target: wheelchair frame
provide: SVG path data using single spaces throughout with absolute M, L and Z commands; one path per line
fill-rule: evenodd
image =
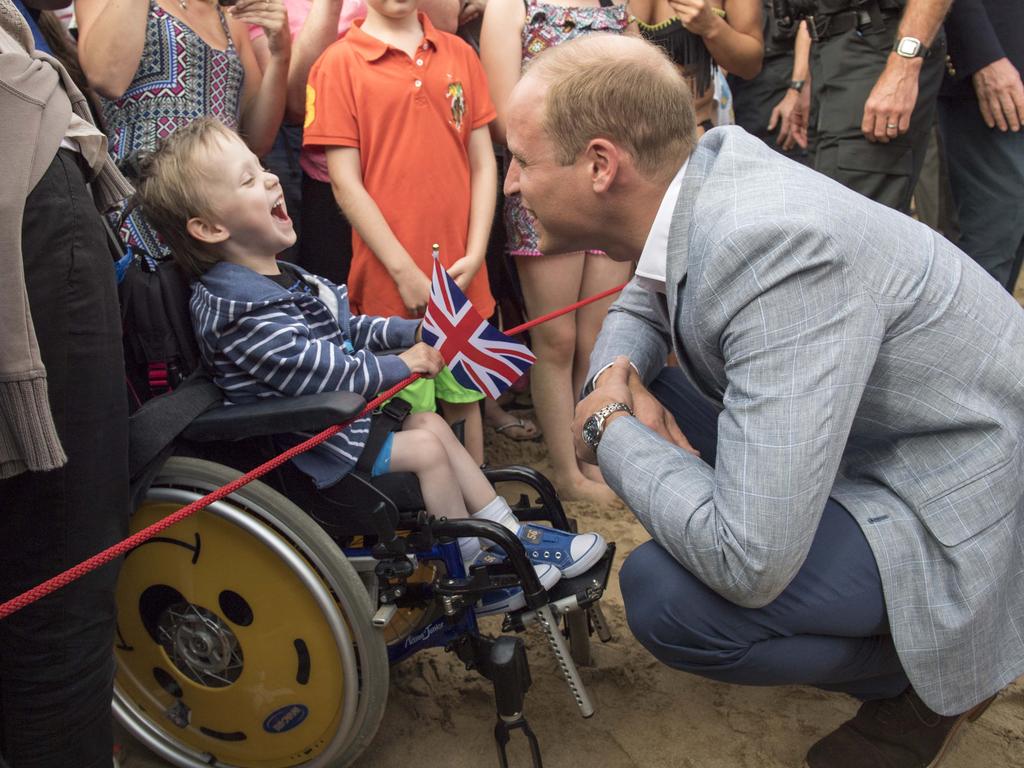
M 419 563 L 440 563 L 444 573 L 433 577 L 428 603 L 437 610 L 397 642 L 385 644 L 385 668 L 381 673 L 379 661 L 354 659 L 355 652 L 370 654 L 376 639 L 350 615 L 330 626 L 345 668 L 342 714 L 332 741 L 318 748 L 312 759 L 278 764 L 313 768 L 346 766 L 366 748 L 375 734 L 387 697 L 387 667 L 427 648 L 444 647 L 494 683 L 497 712 L 495 737 L 500 765 L 507 765 L 505 747 L 513 730 L 521 730 L 529 743 L 535 766 L 542 766 L 539 746 L 523 714 L 524 697 L 531 683 L 523 639 L 504 635 L 494 639 L 481 634 L 473 608 L 480 595 L 495 588 L 521 584 L 527 608 L 507 616 L 501 631 L 520 631 L 535 621 L 542 628 L 583 717 L 594 711 L 557 622 L 565 616 L 573 651 L 589 658 L 589 631 L 594 627 L 603 641 L 610 639 L 597 605 L 607 582 L 614 546 L 591 572 L 559 583 L 549 596 L 541 586 L 518 538 L 501 526 L 483 521 L 432 519 L 422 513 L 401 513 L 385 498 L 376 502 L 369 514 L 371 526 L 361 534 L 376 537 L 374 545 L 341 547 L 342 561 L 353 570 L 365 591 L 365 604 L 351 610 L 369 610 L 371 627 L 380 632 L 408 597 L 408 580 Z M 217 446 L 280 431 L 286 422 L 291 430 L 338 423 L 356 413 L 363 400 L 346 393 L 330 393 L 266 404 L 214 408 L 194 421 L 183 433 L 191 453 L 217 455 Z M 174 747 L 151 716 L 138 710 L 119 688 L 114 713 L 141 740 L 169 760 L 183 766 L 227 766 L 212 753 Z M 514 507 L 523 520 L 545 519 L 561 529 L 574 529 L 549 482 L 526 466 L 487 470 L 492 483 L 523 482 L 537 492 L 538 504 L 532 506 L 524 495 Z M 331 566 L 306 553 L 295 554 L 295 543 L 282 544 L 260 533 L 249 512 L 235 508 L 248 506 L 246 489 L 208 508 L 271 546 L 285 560 L 313 560 L 313 569 L 327 573 Z M 465 571 L 455 538 L 475 535 L 492 541 L 507 553 L 507 563 Z M 195 612 L 173 627 L 176 633 L 185 632 L 190 643 L 206 631 L 211 645 L 228 637 L 233 626 L 220 617 L 220 627 L 210 628 L 219 618 Z M 264 722 L 262 727 L 296 728 L 307 717 L 297 703 L 291 710 L 277 709 Z M 188 727 L 191 713 L 171 708 L 162 715 L 179 728 Z M 325 616 L 331 613 L 322 593 L 337 595 L 338 586 L 319 587 L 308 577 L 306 587 L 319 594 Z M 187 501 L 182 495 L 164 489 L 159 481 L 151 494 L 154 500 Z M 322 538 L 339 543 L 309 516 L 308 524 L 317 528 Z M 255 491 L 279 495 L 268 486 L 257 482 Z M 119 652 L 126 653 L 119 625 Z M 381 701 L 359 700 L 361 693 Z M 281 495 L 289 508 L 298 504 Z M 362 632 L 355 642 L 348 632 Z

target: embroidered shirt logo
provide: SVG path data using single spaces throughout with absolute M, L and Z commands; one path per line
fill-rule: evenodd
M 450 102 L 451 117 L 456 130 L 461 131 L 462 124 L 466 109 L 463 85 L 459 80 L 448 84 L 446 92 L 446 97 Z

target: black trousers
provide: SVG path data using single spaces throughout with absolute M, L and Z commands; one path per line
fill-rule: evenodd
M 792 74 L 793 56 L 791 52 L 765 57 L 761 72 L 750 81 L 729 74 L 728 80 L 733 96 L 735 123 L 780 153 L 805 165 L 809 163 L 807 150 L 795 146 L 790 150 L 784 150 L 777 142 L 779 125 L 769 132 L 768 126 L 773 108 L 783 99 L 788 90 Z
M 312 274 L 324 277 L 339 285 L 347 282 L 353 256 L 352 227 L 336 202 L 330 183 L 318 181 L 303 172 L 301 187 L 301 211 L 303 230 L 299 240 L 299 254 L 297 263 Z
M 0 599 L 7 600 L 119 540 L 126 534 L 128 510 L 127 415 L 119 313 L 112 262 L 100 220 L 73 153 L 62 149 L 27 201 L 21 241 L 30 309 L 48 379 L 50 406 L 69 462 L 61 469 L 43 473 L 23 473 L 0 483 L 0 538 L 4 548 L 0 564 Z M 109 768 L 112 748 L 111 700 L 115 619 L 114 590 L 119 561 L 92 573 L 0 622 L 0 753 L 11 768 Z
M 945 38 L 940 32 L 921 70 L 918 96 L 907 133 L 885 144 L 869 142 L 860 131 L 865 102 L 885 66 L 897 32 L 898 14 L 885 14 L 864 28 L 850 30 L 813 45 L 811 53 L 812 101 L 810 120 L 813 168 L 875 201 L 904 212 L 909 212 L 910 202 L 926 153 L 929 135 L 935 120 L 937 96 L 944 72 Z

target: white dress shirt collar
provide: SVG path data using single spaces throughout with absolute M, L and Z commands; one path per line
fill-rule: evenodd
M 687 158 L 668 186 L 657 213 L 636 266 L 635 274 L 640 284 L 649 290 L 665 293 L 668 238 L 674 212 L 689 159 Z

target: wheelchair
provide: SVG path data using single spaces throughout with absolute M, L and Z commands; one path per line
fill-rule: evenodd
M 521 631 L 538 624 L 583 717 L 594 712 L 575 662 L 589 663 L 591 633 L 611 639 L 599 607 L 614 556 L 614 543 L 590 571 L 544 591 L 519 539 L 502 526 L 483 521 L 438 519 L 426 514 L 414 475 L 393 474 L 372 478 L 356 470 L 342 481 L 344 494 L 327 503 L 304 476 L 288 462 L 141 545 L 126 556 L 117 588 L 115 718 L 140 742 L 173 765 L 191 768 L 343 768 L 359 757 L 373 740 L 387 704 L 390 666 L 426 648 L 443 647 L 493 683 L 496 707 L 495 739 L 499 764 L 507 767 L 506 743 L 517 730 L 527 739 L 535 767 L 542 764 L 540 747 L 523 712 L 531 678 Z M 352 417 L 365 406 L 362 397 L 349 393 L 329 393 L 225 407 L 212 381 L 189 379 L 213 404 L 189 422 L 136 483 L 133 533 L 226 483 L 277 452 L 271 436 L 285 432 L 318 431 Z M 574 531 L 549 481 L 528 467 L 485 468 L 489 480 L 508 498 L 518 518 Z M 485 592 L 514 586 L 523 588 L 526 607 L 505 615 L 497 638 L 481 632 L 473 607 Z M 502 548 L 505 561 L 465 570 L 455 538 L 476 535 Z M 187 357 L 149 369 L 149 382 L 165 383 L 168 369 L 179 378 L 198 364 L 186 321 L 180 343 Z M 133 416 L 133 437 L 148 415 L 174 412 L 181 387 L 151 400 Z M 188 313 L 181 284 L 163 289 L 167 311 Z

